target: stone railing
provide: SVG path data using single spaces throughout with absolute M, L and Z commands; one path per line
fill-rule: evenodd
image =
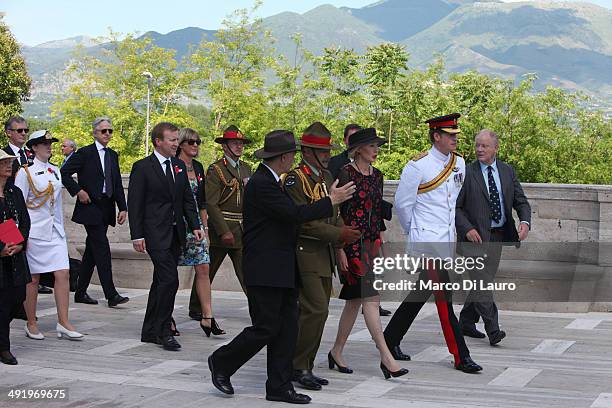
M 523 187 L 532 207 L 532 228 L 527 243 L 548 243 L 530 251 L 530 245 L 523 245 L 527 249 L 517 250 L 512 247 L 504 249 L 498 280 L 502 281 L 510 279 L 528 286 L 537 302 L 501 303 L 501 307 L 530 310 L 567 311 L 610 310 L 612 305 L 606 298 L 612 299 L 612 251 L 609 250 L 612 244 L 612 186 L 541 184 L 525 183 Z M 118 286 L 149 288 L 152 270 L 147 256 L 135 252 L 131 247 L 128 223 L 109 230 L 109 237 L 112 247 L 115 280 Z M 569 281 L 583 263 L 597 269 L 597 275 L 603 277 L 592 283 L 594 302 L 571 301 L 572 285 Z M 70 221 L 75 200 L 64 191 L 63 202 L 70 256 L 79 258 L 84 246 L 85 232 L 83 227 Z M 213 288 L 221 290 L 241 290 L 228 259 L 216 276 Z M 385 239 L 390 242 L 403 243 L 406 237 L 395 217 L 388 225 Z M 569 302 L 547 302 L 547 292 L 552 289 L 569 291 Z M 384 194 L 386 200 L 393 202 L 398 181 L 386 181 Z M 181 268 L 181 288 L 190 287 L 193 273 L 189 268 Z M 127 193 L 128 177 L 123 177 L 123 183 Z M 567 273 L 558 273 L 560 269 L 567 270 Z

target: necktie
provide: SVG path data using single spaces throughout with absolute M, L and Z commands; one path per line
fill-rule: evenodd
M 23 165 L 27 164 L 27 156 L 26 158 L 25 152 L 23 148 L 21 148 L 19 149 L 20 165 L 24 166 Z
M 104 169 L 105 189 L 105 193 L 107 197 L 112 197 L 113 193 L 112 170 L 109 149 L 105 147 L 104 150 L 105 151 L 104 158 Z
M 489 198 L 489 205 L 493 221 L 497 223 L 501 220 L 501 205 L 500 201 L 499 192 L 493 176 L 493 171 L 492 166 L 487 166 L 488 174 Z
M 169 187 L 172 194 L 174 191 L 174 179 L 172 173 L 171 161 L 172 160 L 168 159 L 164 162 L 165 164 L 165 172 L 166 178 L 168 181 Z

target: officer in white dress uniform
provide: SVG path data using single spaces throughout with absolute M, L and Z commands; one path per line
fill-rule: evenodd
M 48 161 L 51 155 L 51 143 L 59 141 L 46 130 L 39 130 L 30 135 L 27 146 L 34 151 L 35 156 L 32 165 L 21 167 L 15 177 L 15 185 L 21 189 L 26 203 L 31 221 L 30 234 L 27 245 L 26 254 L 32 277 L 32 282 L 28 284 L 25 305 L 28 322 L 25 327 L 26 335 L 30 338 L 38 340 L 44 339 L 44 335 L 38 331 L 36 320 L 36 309 L 39 275 L 43 273 L 54 272 L 56 305 L 58 313 L 57 333 L 58 337 L 64 336 L 72 340 L 82 339 L 82 335 L 75 330 L 68 320 L 69 288 L 69 262 L 67 245 L 64 228 L 62 205 L 62 183 L 59 169 Z
M 456 151 L 459 113 L 428 119 L 430 139 L 433 145 L 429 151 L 418 155 L 404 167 L 395 198 L 395 206 L 401 224 L 409 239 L 407 250 L 410 256 L 418 258 L 453 258 L 455 242 L 455 206 L 457 197 L 461 189 L 465 173 L 465 161 Z M 452 306 L 452 292 L 448 290 L 433 291 L 440 320 L 449 351 L 454 357 L 455 369 L 470 373 L 482 370 L 471 358 L 463 337 L 462 332 Z M 432 293 L 432 291 L 418 287 L 410 293 L 395 313 L 384 331 L 387 344 L 395 357 L 401 359 L 405 356 L 399 346 L 402 339 L 420 310 Z M 420 270 L 419 281 L 450 282 L 448 272 L 440 267 L 440 262 L 426 262 Z

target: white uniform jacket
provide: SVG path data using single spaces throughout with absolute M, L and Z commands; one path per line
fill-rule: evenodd
M 62 185 L 60 172 L 58 168 L 50 163 L 44 163 L 35 158 L 33 164 L 27 168 L 35 186 L 38 191 L 43 191 L 47 189 L 50 182 L 53 187 L 53 194 L 46 201 L 43 205 L 37 208 L 28 208 L 29 214 L 31 221 L 30 238 L 51 241 L 53 236 L 53 228 L 61 237 L 65 237 L 64 224 L 62 206 Z M 36 198 L 28 180 L 25 168 L 20 168 L 16 175 L 14 184 L 21 189 L 28 207 L 32 204 L 36 206 L 40 203 L 45 200 L 45 197 Z
M 408 236 L 408 241 L 407 253 L 413 256 L 433 256 L 450 257 L 454 256 L 455 230 L 455 205 L 465 177 L 465 160 L 455 153 L 444 155 L 433 147 L 426 154 L 420 158 L 411 161 L 404 167 L 395 197 L 395 208 L 403 229 Z M 456 161 L 447 179 L 433 189 L 419 193 L 419 185 L 424 186 L 438 177 L 453 158 L 455 155 Z

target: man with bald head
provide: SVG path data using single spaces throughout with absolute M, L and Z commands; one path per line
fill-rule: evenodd
M 465 181 L 457 199 L 455 217 L 458 245 L 458 252 L 465 256 L 486 256 L 483 270 L 470 270 L 470 279 L 489 283 L 494 280 L 500 261 L 502 246 L 509 245 L 520 247 L 520 242 L 526 239 L 530 228 L 531 208 L 513 168 L 509 165 L 497 159 L 499 147 L 499 138 L 495 132 L 485 129 L 478 133 L 475 138 L 475 147 L 477 160 L 467 166 Z M 485 338 L 485 334 L 476 329 L 475 323 L 482 317 L 490 344 L 496 346 L 507 334 L 499 328 L 498 311 L 491 291 L 473 290 L 469 294 L 460 315 L 460 324 L 464 335 L 476 338 Z M 512 213 L 513 207 L 520 221 L 518 232 Z

